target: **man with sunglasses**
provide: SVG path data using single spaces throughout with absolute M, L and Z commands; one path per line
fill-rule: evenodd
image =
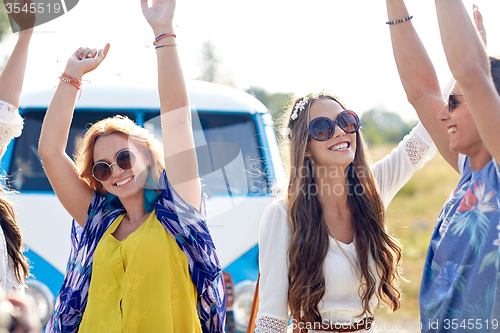
M 420 313 L 423 332 L 500 332 L 500 326 L 500 195 L 500 168 L 498 164 L 500 158 L 498 129 L 500 125 L 500 57 L 488 56 L 485 51 L 485 37 L 482 19 L 477 7 L 473 7 L 476 29 L 469 18 L 462 1 L 435 0 L 443 45 L 451 71 L 456 79 L 446 102 L 441 94 L 437 77 L 429 57 L 410 20 L 391 25 L 391 35 L 398 70 L 409 99 L 446 161 L 460 174 L 461 178 L 455 191 L 450 195 L 442 209 L 435 226 L 427 254 L 420 291 Z M 387 0 L 387 5 L 389 20 L 395 20 L 409 16 L 403 0 Z

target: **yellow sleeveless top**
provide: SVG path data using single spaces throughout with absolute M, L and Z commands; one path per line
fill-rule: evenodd
M 186 256 L 160 222 L 153 211 L 145 222 L 125 239 L 119 242 L 112 234 L 123 220 L 124 214 L 117 218 L 105 233 L 96 248 L 94 255 L 92 276 L 88 296 L 88 302 L 79 329 L 80 333 L 138 332 L 143 333 L 202 333 L 201 326 L 196 309 L 197 293 L 188 270 L 188 261 Z

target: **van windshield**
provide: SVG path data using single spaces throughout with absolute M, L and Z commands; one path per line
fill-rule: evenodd
M 14 147 L 9 170 L 9 183 L 12 188 L 19 191 L 53 191 L 51 186 L 43 170 L 41 161 L 38 155 L 38 143 L 42 124 L 45 114 L 45 110 L 29 110 L 22 113 L 24 124 L 23 132 L 21 136 L 15 139 Z M 69 156 L 73 157 L 76 152 L 75 148 L 88 127 L 92 124 L 102 119 L 120 114 L 126 116 L 135 121 L 135 117 L 134 113 L 128 112 L 107 112 L 84 110 L 76 110 L 74 115 L 67 145 L 66 152 Z
M 192 114 L 193 129 L 200 176 L 205 192 L 209 195 L 263 195 L 267 193 L 269 187 L 264 165 L 262 153 L 254 117 L 247 114 L 224 112 L 213 112 L 199 111 Z M 157 138 L 161 138 L 160 118 L 158 113 L 147 113 L 144 118 L 144 127 L 153 133 Z

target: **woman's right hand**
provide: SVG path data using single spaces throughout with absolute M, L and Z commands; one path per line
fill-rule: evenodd
M 65 72 L 79 79 L 85 74 L 92 71 L 98 67 L 105 58 L 110 48 L 110 44 L 106 44 L 105 48 L 98 51 L 94 49 L 80 47 L 68 60 Z
M 143 14 L 146 19 L 151 26 L 156 35 L 162 33 L 168 32 L 172 32 L 172 23 L 174 15 L 175 10 L 176 2 L 175 0 L 154 0 L 151 7 L 148 6 L 148 0 L 141 0 L 141 5 Z

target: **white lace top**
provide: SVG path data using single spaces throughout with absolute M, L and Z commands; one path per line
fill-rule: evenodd
M 289 318 L 287 299 L 288 287 L 288 259 L 287 252 L 290 239 L 290 234 L 287 221 L 287 207 L 285 199 L 281 198 L 272 203 L 266 210 L 262 219 L 259 236 L 260 287 L 259 292 L 260 301 L 255 333 L 279 333 L 286 332 Z M 360 283 L 349 260 L 345 256 L 346 254 L 355 266 L 357 259 L 355 243 L 346 244 L 336 241 L 330 237 L 330 246 L 324 265 L 324 271 L 326 287 L 325 294 L 319 308 L 323 320 L 333 323 L 343 323 L 360 321 L 358 317 L 362 312 L 361 300 L 358 295 L 358 290 Z M 399 144 L 391 153 L 371 167 L 377 182 L 384 207 L 387 207 L 395 195 L 404 185 L 415 171 L 420 168 L 435 155 L 437 149 L 423 126 L 419 123 Z M 372 301 L 372 306 L 376 305 L 376 297 Z M 375 332 L 373 325 L 370 330 L 365 332 Z M 287 331 L 291 332 L 291 324 Z
M 23 120 L 19 113 L 17 108 L 6 102 L 0 100 L 0 158 L 4 154 L 8 145 L 12 138 L 20 136 L 23 128 Z M 24 295 L 25 291 L 23 285 L 19 283 L 15 276 L 14 272 L 12 259 L 8 255 L 5 237 L 2 228 L 0 228 L 0 287 L 9 293 L 16 293 Z
M 0 158 L 4 154 L 6 149 L 12 138 L 20 136 L 22 132 L 23 126 L 23 120 L 19 113 L 17 108 L 10 104 L 1 100 L 0 101 Z

